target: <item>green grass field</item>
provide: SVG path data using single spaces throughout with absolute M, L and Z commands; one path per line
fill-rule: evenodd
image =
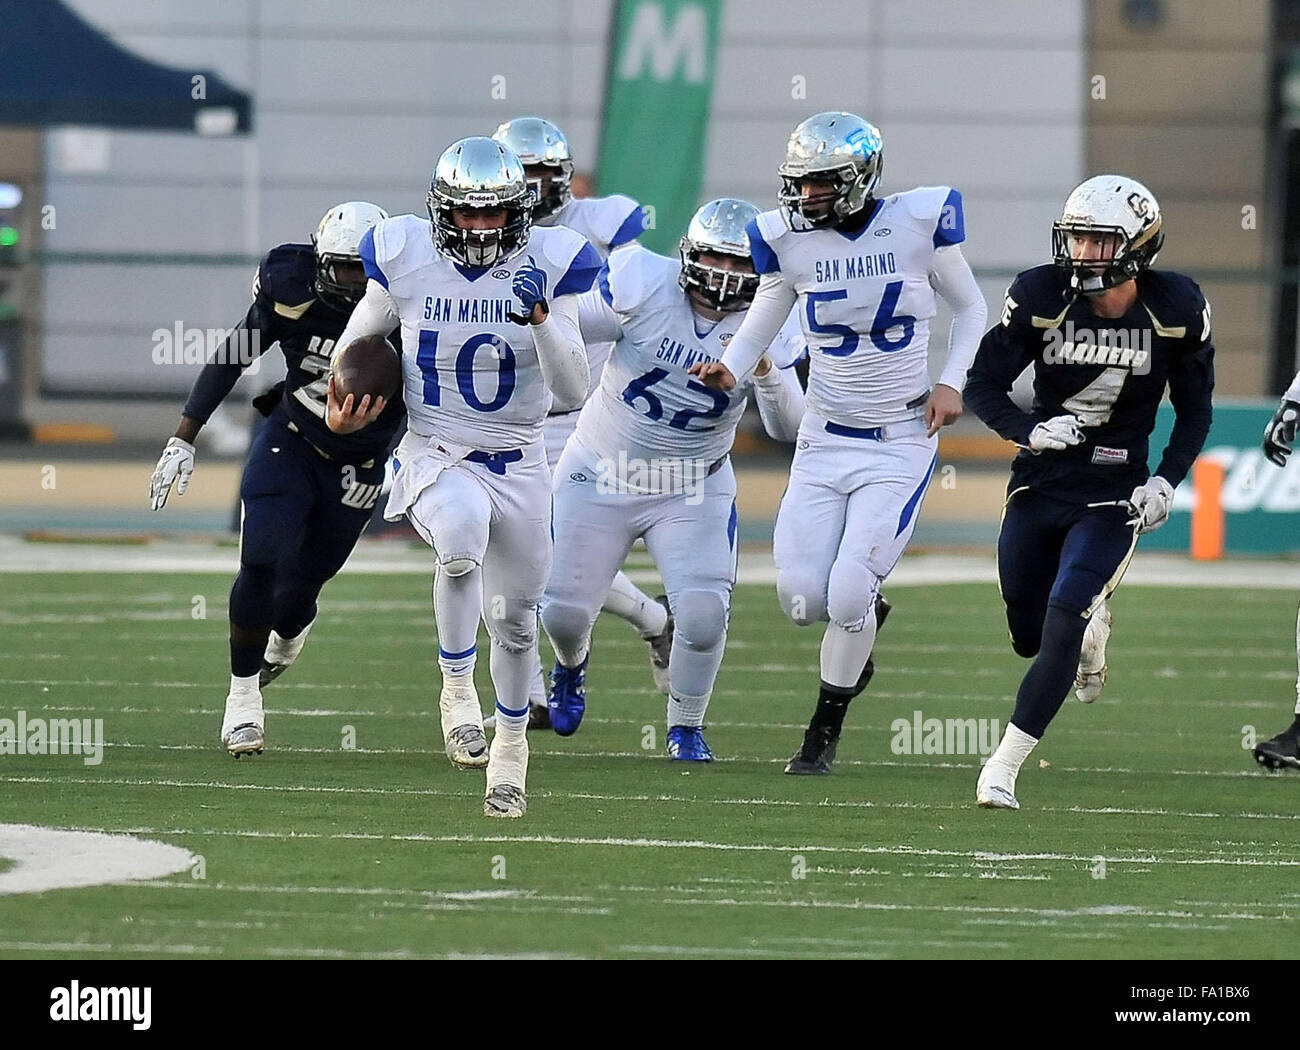
M 1295 954 L 1272 921 L 1300 911 L 1297 777 L 1259 772 L 1241 743 L 1245 724 L 1270 737 L 1291 718 L 1295 600 L 1291 592 L 1124 587 L 1116 598 L 1108 691 L 1090 708 L 1070 700 L 1020 778 L 1021 812 L 983 811 L 973 804 L 977 757 L 894 754 L 894 718 L 1007 718 L 1024 663 L 1010 652 L 993 585 L 891 588 L 895 610 L 877 648 L 877 679 L 850 712 L 833 777 L 795 778 L 780 774 L 814 702 L 820 630 L 798 630 L 782 618 L 770 585 L 737 588 L 729 646 L 708 722 L 716 764 L 683 768 L 662 755 L 664 702 L 652 689 L 644 647 L 622 622 L 599 622 L 589 681 L 587 720 L 574 738 L 533 734 L 527 817 L 493 822 L 481 816 L 482 775 L 455 771 L 443 757 L 437 725 L 436 656 L 426 577 L 344 575 L 329 586 L 311 642 L 299 663 L 268 691 L 268 752 L 234 762 L 217 743 L 226 684 L 225 575 L 4 575 L 0 717 L 102 717 L 108 746 L 98 767 L 75 756 L 0 756 L 4 822 L 127 832 L 180 846 L 203 858 L 199 869 L 145 883 L 0 896 L 0 956 L 423 957 L 517 955 L 629 957 L 1246 957 Z M 485 659 L 478 664 L 481 696 L 491 702 Z M 205 596 L 207 619 L 192 619 L 194 596 Z M 352 726 L 355 750 L 340 747 Z

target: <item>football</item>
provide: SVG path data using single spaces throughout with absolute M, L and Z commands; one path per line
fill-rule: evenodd
M 377 335 L 359 337 L 333 356 L 332 367 L 337 402 L 342 406 L 349 394 L 354 395 L 354 404 L 358 404 L 364 396 L 381 396 L 390 401 L 399 391 L 401 382 L 401 363 L 398 353 L 385 337 Z

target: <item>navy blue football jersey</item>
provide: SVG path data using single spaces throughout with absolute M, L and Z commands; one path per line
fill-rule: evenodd
M 286 374 L 279 406 L 305 439 L 332 458 L 359 462 L 384 454 L 404 418 L 404 401 L 399 391 L 374 423 L 352 434 L 336 434 L 328 429 L 324 418 L 331 359 L 350 314 L 319 298 L 315 288 L 316 258 L 311 244 L 284 244 L 270 250 L 260 263 L 253 287 L 253 302 L 236 332 L 261 354 L 278 342 L 286 362 Z M 195 384 L 183 411 L 185 415 L 204 423 L 228 393 L 245 366 L 232 353 L 206 365 Z
M 1196 282 L 1177 272 L 1148 270 L 1137 276 L 1137 301 L 1123 318 L 1100 318 L 1093 312 L 1089 298 L 1071 292 L 1067 273 L 1052 264 L 1021 272 L 1008 289 L 1000 322 L 983 337 L 964 390 L 965 404 L 1001 436 L 1025 447 L 1035 424 L 1066 413 L 1080 418 L 1086 441 L 1077 447 L 1034 454 L 1023 448 L 1012 464 L 1012 487 L 1027 486 L 1072 503 L 1125 499 L 1154 472 L 1177 487 L 1200 452 L 1209 430 L 1214 376 L 1209 307 Z M 1149 439 L 1166 386 L 1177 420 L 1156 470 L 1148 469 Z M 1012 402 L 1008 391 L 1028 366 L 1034 368 L 1032 412 L 1025 413 Z

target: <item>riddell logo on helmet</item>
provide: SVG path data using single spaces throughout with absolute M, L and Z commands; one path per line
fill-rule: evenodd
M 464 199 L 466 204 L 470 206 L 492 206 L 498 204 L 499 200 L 499 195 L 495 192 L 484 192 L 480 191 L 466 194 Z
M 1068 321 L 1064 327 L 1048 329 L 1044 333 L 1043 360 L 1045 364 L 1105 365 L 1129 369 L 1133 375 L 1149 375 L 1151 364 L 1152 334 L 1151 329 L 1098 329 L 1076 328 L 1073 321 Z

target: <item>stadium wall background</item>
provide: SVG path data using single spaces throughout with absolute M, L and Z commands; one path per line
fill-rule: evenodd
M 593 167 L 597 147 L 612 0 L 539 0 L 535 3 L 393 0 L 374 5 L 237 0 L 215 7 L 197 0 L 143 6 L 124 0 L 69 0 L 80 14 L 140 55 L 176 67 L 211 68 L 255 98 L 254 134 L 236 139 L 73 128 L 44 135 L 45 194 L 58 208 L 58 226 L 44 233 L 40 313 L 32 319 L 40 358 L 28 418 L 103 419 L 123 438 L 167 428 L 195 369 L 152 364 L 150 332 L 180 322 L 198 329 L 230 325 L 246 303 L 253 259 L 273 243 L 305 239 L 324 209 L 336 200 L 368 197 L 394 212 L 420 210 L 432 161 L 447 142 L 523 112 L 542 112 L 566 127 L 583 170 Z M 1268 132 L 1270 3 L 1166 2 L 1152 24 L 1130 0 L 986 0 L 976 5 L 934 0 L 821 0 L 810 9 L 770 0 L 724 0 L 702 197 L 733 193 L 770 206 L 785 137 L 796 120 L 821 108 L 856 108 L 883 127 L 887 149 L 886 187 L 945 182 L 962 188 L 967 203 L 968 253 L 993 311 L 1014 271 L 1044 260 L 1051 221 L 1065 192 L 1088 171 L 1120 168 L 1143 178 L 1162 196 L 1170 232 L 1161 262 L 1197 272 L 1214 304 L 1222 391 L 1247 395 L 1264 394 L 1270 284 L 1256 272 L 1271 259 L 1264 165 Z M 1257 229 L 1242 230 L 1242 207 L 1257 207 Z M 947 318 L 940 314 L 933 350 L 942 354 Z M 194 255 L 189 265 L 155 261 L 160 255 Z

